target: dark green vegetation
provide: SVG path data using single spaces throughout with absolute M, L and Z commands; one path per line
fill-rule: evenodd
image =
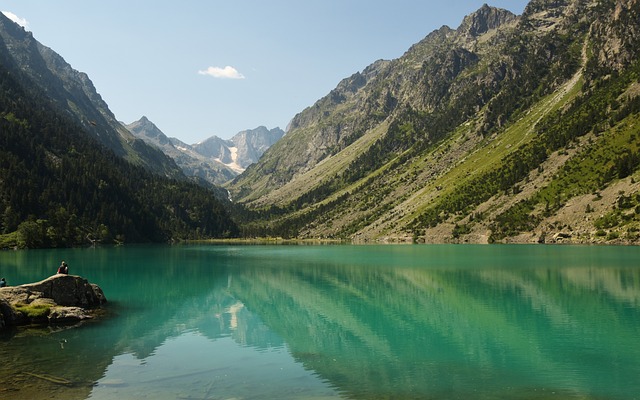
M 211 191 L 183 179 L 171 179 L 134 164 L 117 155 L 88 133 L 83 126 L 14 64 L 4 43 L 0 40 L 0 236 L 2 247 L 58 247 L 94 243 L 139 242 L 235 236 L 237 229 L 222 205 L 214 197 Z
M 466 18 L 457 31 L 444 27 L 428 36 L 397 60 L 378 62 L 340 83 L 334 91 L 294 118 L 290 132 L 258 162 L 228 186 L 235 198 L 248 207 L 244 235 L 296 237 L 333 237 L 362 240 L 470 241 L 475 242 L 568 240 L 586 242 L 618 241 L 637 242 L 640 225 L 638 202 L 639 155 L 640 67 L 640 14 L 634 1 L 533 0 L 520 17 L 486 6 Z
M 222 206 L 209 191 L 186 181 L 173 180 L 156 175 L 119 158 L 86 135 L 78 126 L 45 105 L 47 101 L 25 91 L 4 68 L 0 67 L 0 107 L 4 110 L 0 116 L 0 177 L 0 208 L 4 210 L 0 218 L 1 233 L 8 234 L 17 231 L 16 244 L 21 247 L 52 247 L 85 244 L 92 240 L 108 243 L 114 242 L 165 241 L 171 239 L 207 238 L 234 235 L 236 228 Z

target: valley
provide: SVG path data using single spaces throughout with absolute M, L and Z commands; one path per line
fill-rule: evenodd
M 0 118 L 5 130 L 21 140 L 48 132 L 44 122 L 31 120 L 24 108 L 15 105 L 15 87 L 20 86 L 32 105 L 44 104 L 62 123 L 126 161 L 166 181 L 157 185 L 174 189 L 174 181 L 197 186 L 214 198 L 234 222 L 213 234 L 203 232 L 202 217 L 212 223 L 212 211 L 174 199 L 149 207 L 132 193 L 126 202 L 141 203 L 135 208 L 188 220 L 179 230 L 158 236 L 163 240 L 222 238 L 280 238 L 288 240 L 334 240 L 361 243 L 579 243 L 640 244 L 640 139 L 637 134 L 640 117 L 640 18 L 636 0 L 596 1 L 590 0 L 530 1 L 521 16 L 486 4 L 464 18 L 456 29 L 444 26 L 431 32 L 396 59 L 375 61 L 339 82 L 333 90 L 293 117 L 286 129 L 260 127 L 239 132 L 228 141 L 215 136 L 193 145 L 168 137 L 146 117 L 127 125 L 117 121 L 86 75 L 73 70 L 63 59 L 7 20 L 2 22 L 5 110 Z M 6 184 L 2 187 L 4 215 L 2 234 L 13 239 L 28 216 L 44 232 L 58 231 L 80 211 L 69 211 L 57 197 L 46 210 L 25 203 Z M 61 242 L 80 242 L 82 237 L 126 240 L 113 215 L 105 216 L 104 206 L 92 205 L 102 217 L 85 215 L 83 224 Z M 39 168 L 53 172 L 61 160 L 72 159 L 75 153 L 43 142 L 33 154 L 47 154 Z M 93 203 L 103 201 L 104 187 L 119 185 L 86 167 L 90 178 L 80 178 Z M 20 182 L 18 166 L 3 170 L 8 182 Z M 6 159 L 23 159 L 19 151 L 8 147 Z M 51 179 L 37 185 L 47 194 Z

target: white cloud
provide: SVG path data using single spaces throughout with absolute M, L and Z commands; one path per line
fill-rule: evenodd
M 245 76 L 239 72 L 234 68 L 230 66 L 226 66 L 223 68 L 210 66 L 206 70 L 202 70 L 198 71 L 198 74 L 211 76 L 215 78 L 226 79 L 245 79 Z
M 29 24 L 27 20 L 23 18 L 18 17 L 17 15 L 9 11 L 2 11 L 3 14 L 12 21 L 24 28 L 27 29 Z

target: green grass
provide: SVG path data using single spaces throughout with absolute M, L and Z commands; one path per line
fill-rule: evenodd
M 24 314 L 29 318 L 40 318 L 48 316 L 50 312 L 51 306 L 47 304 L 22 304 L 18 303 L 13 305 L 16 310 Z

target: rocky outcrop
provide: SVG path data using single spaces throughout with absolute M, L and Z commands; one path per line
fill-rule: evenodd
M 507 23 L 515 21 L 518 17 L 516 15 L 507 10 L 491 7 L 485 4 L 477 11 L 464 18 L 464 19 L 458 30 L 459 34 L 465 34 L 471 37 L 476 37 L 482 35 Z
M 597 59 L 599 64 L 610 69 L 619 72 L 632 63 L 636 61 L 640 52 L 640 28 L 637 22 L 640 17 L 640 5 L 638 0 L 618 0 L 612 14 L 602 13 L 596 22 L 592 25 L 590 33 L 593 39 L 593 45 L 591 50 Z
M 83 320 L 93 318 L 94 309 L 108 302 L 102 290 L 98 285 L 90 283 L 81 276 L 58 274 L 36 283 L 0 288 L 0 329 L 10 326 L 34 323 L 58 323 Z

